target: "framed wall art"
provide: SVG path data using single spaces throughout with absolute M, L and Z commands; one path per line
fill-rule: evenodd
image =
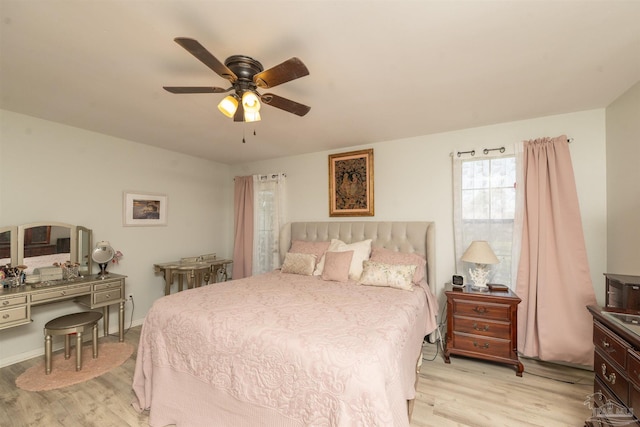
M 374 216 L 374 186 L 373 149 L 368 149 L 357 151 L 329 155 L 329 211 L 331 217 L 348 216 Z
M 166 195 L 149 193 L 124 192 L 123 203 L 123 226 L 163 226 L 167 225 L 168 200 Z

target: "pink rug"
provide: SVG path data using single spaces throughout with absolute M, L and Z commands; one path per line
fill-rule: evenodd
M 99 376 L 124 363 L 132 354 L 134 350 L 134 346 L 128 343 L 100 343 L 98 357 L 93 360 L 92 355 L 91 342 L 83 346 L 82 370 L 75 371 L 75 347 L 71 347 L 71 357 L 65 361 L 63 352 L 55 353 L 52 359 L 52 369 L 50 375 L 45 375 L 44 355 L 41 362 L 23 372 L 16 380 L 16 386 L 27 391 L 43 391 L 61 388 L 80 383 Z

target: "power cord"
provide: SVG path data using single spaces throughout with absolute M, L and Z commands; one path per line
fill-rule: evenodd
M 446 308 L 446 304 L 443 304 L 439 318 L 440 322 L 437 325 L 436 329 L 431 333 L 436 333 L 436 338 L 435 342 L 436 348 L 436 352 L 434 356 L 430 359 L 423 357 L 423 361 L 434 361 L 437 357 L 440 352 L 444 353 L 444 340 L 442 332 L 442 329 L 446 324 L 444 320 L 444 316 Z M 428 339 L 426 336 L 423 342 L 423 346 L 428 343 Z

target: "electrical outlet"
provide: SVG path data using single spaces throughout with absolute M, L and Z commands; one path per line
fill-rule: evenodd
M 133 299 L 133 294 L 128 294 L 126 300 L 128 301 L 132 301 Z

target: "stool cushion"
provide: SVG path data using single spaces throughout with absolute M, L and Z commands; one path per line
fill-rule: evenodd
M 45 324 L 45 329 L 50 330 L 66 329 L 88 325 L 92 324 L 98 321 L 103 317 L 102 313 L 91 311 L 82 312 L 61 316 L 50 321 Z

